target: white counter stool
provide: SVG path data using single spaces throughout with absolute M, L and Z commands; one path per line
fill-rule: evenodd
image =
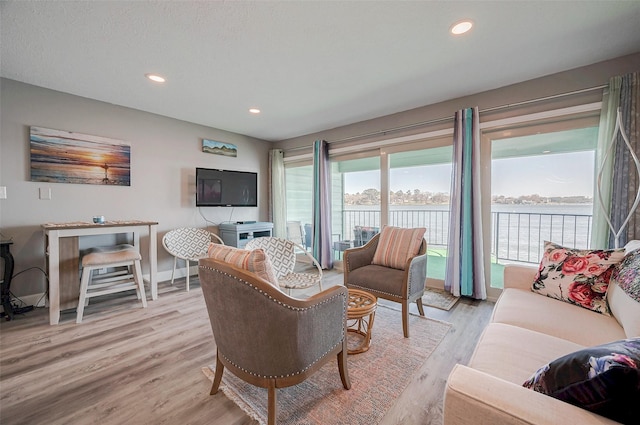
M 90 298 L 125 291 L 136 290 L 138 298 L 142 301 L 142 307 L 146 308 L 147 304 L 140 264 L 141 256 L 136 247 L 127 244 L 113 246 L 92 248 L 82 257 L 82 272 L 79 303 L 78 302 L 76 323 L 81 323 L 86 301 Z M 94 270 L 106 268 L 112 268 L 126 266 L 128 269 L 108 273 L 93 277 Z

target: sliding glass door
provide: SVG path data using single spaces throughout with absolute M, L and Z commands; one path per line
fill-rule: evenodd
M 513 124 L 503 124 L 506 120 L 484 123 L 482 129 L 481 164 L 484 248 L 488 297 L 495 299 L 501 292 L 504 263 L 538 264 L 544 241 L 549 240 L 568 246 L 588 247 L 592 228 L 595 170 L 595 153 L 598 129 L 598 111 L 594 109 L 571 116 L 555 116 L 542 121 L 513 120 Z M 426 227 L 428 246 L 428 286 L 441 286 L 444 282 L 449 234 L 449 205 L 452 169 L 452 133 L 438 130 L 438 136 L 408 143 L 379 144 L 377 148 L 362 151 L 346 148 L 336 149 L 331 156 L 332 190 L 332 245 L 335 260 L 341 261 L 344 249 L 364 244 L 386 224 L 402 227 Z M 290 164 L 286 170 L 288 219 L 310 224 L 312 203 L 311 164 Z
M 313 198 L 312 193 L 313 185 L 313 181 L 312 177 L 313 169 L 312 165 L 303 163 L 299 164 L 294 163 L 286 166 L 285 170 L 286 204 L 287 234 L 288 238 L 308 249 L 310 249 L 312 242 L 312 206 Z
M 452 146 L 444 146 L 431 148 L 398 152 L 389 154 L 389 225 L 401 227 L 423 227 L 427 228 L 425 237 L 428 244 L 428 256 L 427 277 L 439 281 L 444 281 L 446 263 L 449 219 L 449 203 L 450 199 Z
M 585 121 L 568 121 L 561 124 L 565 129 L 553 131 L 558 126 L 548 125 L 542 128 L 533 126 L 513 132 L 491 133 L 487 131 L 486 140 L 491 150 L 490 169 L 490 217 L 489 223 L 491 239 L 490 280 L 489 288 L 503 288 L 503 265 L 511 263 L 537 265 L 542 258 L 544 241 L 552 241 L 565 246 L 588 249 L 591 237 L 595 187 L 595 154 L 598 132 L 598 126 L 585 126 Z
M 351 247 L 363 246 L 374 234 L 378 233 L 381 225 L 380 159 L 378 155 L 363 158 L 349 159 L 334 159 L 331 166 L 332 174 L 332 228 L 334 256 L 334 260 L 341 260 L 344 249 Z

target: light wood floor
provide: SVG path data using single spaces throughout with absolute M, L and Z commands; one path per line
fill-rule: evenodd
M 134 296 L 116 297 L 86 307 L 83 324 L 75 325 L 75 312 L 63 313 L 60 326 L 49 326 L 47 309 L 39 309 L 0 324 L 0 424 L 118 424 L 255 424 L 237 406 L 221 393 L 209 397 L 210 383 L 201 372 L 201 367 L 213 363 L 214 349 L 213 339 L 203 298 L 197 279 L 192 279 L 191 291 L 186 293 L 183 279 L 172 286 L 167 282 L 159 283 L 159 300 L 149 302 L 147 309 L 142 309 Z M 443 390 L 447 376 L 455 363 L 465 363 L 471 355 L 477 339 L 489 320 L 494 304 L 462 299 L 450 312 L 425 307 L 427 316 L 450 322 L 453 326 L 443 341 L 421 368 L 383 420 L 382 424 L 441 424 Z M 326 272 L 326 285 L 342 283 L 342 273 Z M 398 333 L 403 333 L 399 324 Z

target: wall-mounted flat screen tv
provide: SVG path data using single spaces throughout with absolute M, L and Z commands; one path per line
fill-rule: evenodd
M 233 207 L 238 206 L 253 207 L 257 207 L 257 173 L 253 172 L 234 171 L 214 169 L 196 168 L 196 206 L 214 206 Z

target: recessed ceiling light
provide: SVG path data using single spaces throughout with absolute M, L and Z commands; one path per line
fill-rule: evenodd
M 261 113 L 261 110 L 257 108 L 251 108 L 250 107 L 249 112 L 253 114 L 257 114 Z
M 156 74 L 147 73 L 146 75 L 145 73 L 145 77 L 152 81 L 160 83 L 164 83 L 166 81 L 165 78 L 162 77 Z
M 465 33 L 469 31 L 473 26 L 473 22 L 469 20 L 464 20 L 456 23 L 451 26 L 450 31 L 452 34 L 456 35 L 460 35 Z
M 541 153 L 546 154 L 547 154 L 552 152 L 549 150 L 545 150 Z

